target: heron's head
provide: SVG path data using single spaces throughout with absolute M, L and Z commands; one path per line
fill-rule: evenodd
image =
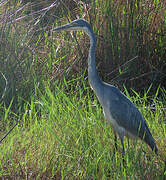
M 87 31 L 91 29 L 91 28 L 88 22 L 82 19 L 77 19 L 79 20 L 75 20 L 71 22 L 70 23 L 56 28 L 52 29 L 52 31 L 59 31 L 63 30 L 72 31 L 79 30 L 83 30 Z

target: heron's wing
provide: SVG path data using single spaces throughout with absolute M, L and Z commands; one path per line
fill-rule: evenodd
M 112 117 L 118 124 L 118 125 L 122 127 L 133 135 L 136 136 L 137 136 L 142 139 L 150 146 L 152 150 L 155 150 L 155 153 L 158 154 L 158 150 L 154 139 L 153 139 L 152 135 L 144 118 L 135 105 L 124 95 L 119 91 L 116 90 L 114 94 L 113 92 L 115 98 L 111 98 L 109 102 L 110 102 L 109 107 L 110 113 Z
M 147 128 L 150 134 L 150 132 L 148 128 L 148 126 L 144 118 L 135 105 L 123 94 L 117 89 L 116 90 L 113 95 L 117 97 L 115 98 L 111 98 L 109 106 L 110 113 L 113 118 L 115 119 L 119 126 L 123 127 L 124 128 L 131 133 L 136 136 L 139 135 L 139 136 L 143 136 L 144 133 Z

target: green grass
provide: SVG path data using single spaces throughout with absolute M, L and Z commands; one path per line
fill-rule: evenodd
M 166 156 L 166 95 L 164 75 L 165 53 L 164 49 L 165 37 L 162 33 L 165 29 L 165 18 L 164 3 L 155 2 L 135 1 L 102 1 L 98 0 L 91 2 L 73 4 L 67 1 L 56 6 L 48 11 L 37 13 L 43 8 L 49 7 L 50 1 L 39 8 L 35 1 L 24 6 L 23 1 L 10 1 L 1 4 L 0 9 L 2 16 L 0 20 L 1 43 L 0 51 L 0 138 L 18 121 L 20 122 L 0 145 L 0 178 L 17 179 L 88 179 L 161 179 L 164 167 L 163 161 Z M 104 118 L 101 107 L 89 86 L 83 75 L 87 76 L 87 58 L 89 47 L 89 40 L 83 32 L 72 34 L 68 32 L 51 33 L 46 30 L 58 26 L 78 17 L 86 19 L 90 22 L 98 40 L 97 53 L 97 66 L 103 80 L 117 84 L 122 90 L 125 83 L 125 93 L 137 106 L 143 114 L 156 141 L 159 151 L 159 157 L 157 157 L 146 144 L 140 141 L 130 141 L 129 145 L 125 139 L 126 152 L 125 157 L 126 166 L 124 167 L 122 161 L 122 149 L 120 141 L 118 141 L 118 151 L 114 153 L 114 137 L 112 129 Z M 148 88 L 150 83 L 154 84 L 143 94 L 143 90 Z M 132 87 L 143 95 L 141 95 L 134 90 L 128 91 Z M 157 88 L 160 83 L 162 88 Z
M 3 112 L 7 116 L 2 115 L 1 118 L 7 118 L 8 122 L 16 120 L 20 120 L 19 124 L 0 145 L 0 177 L 8 177 L 18 179 L 37 179 L 46 178 L 79 179 L 161 179 L 164 167 L 163 161 L 166 154 L 166 141 L 165 112 L 164 105 L 160 99 L 149 97 L 146 92 L 143 98 L 136 93 L 136 97 L 130 97 L 143 114 L 156 141 L 159 149 L 160 156 L 156 157 L 149 147 L 144 143 L 138 140 L 137 142 L 130 140 L 130 145 L 126 139 L 125 144 L 126 152 L 125 156 L 126 166 L 123 166 L 122 157 L 122 148 L 119 140 L 118 143 L 118 151 L 114 153 L 114 136 L 111 128 L 104 118 L 101 107 L 89 87 L 80 78 L 63 84 L 58 83 L 54 90 L 51 91 L 47 85 L 45 89 L 40 95 L 38 99 L 32 98 L 31 102 L 27 103 L 24 108 L 24 114 L 19 117 L 15 115 L 8 108 Z M 147 103 L 151 101 L 152 107 Z M 9 124 L 6 130 L 9 130 Z M 70 89 L 67 94 L 67 89 Z

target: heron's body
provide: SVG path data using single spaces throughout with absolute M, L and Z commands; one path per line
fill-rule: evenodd
M 79 20 L 72 21 L 72 22 L 66 25 L 53 29 L 54 30 L 83 30 L 87 33 L 90 38 L 90 47 L 88 61 L 88 76 L 89 82 L 97 97 L 103 109 L 104 114 L 106 118 L 113 128 L 116 138 L 116 134 L 118 134 L 121 140 L 122 145 L 124 151 L 123 138 L 125 136 L 133 138 L 138 137 L 146 142 L 155 152 L 157 154 L 158 150 L 154 140 L 151 134 L 147 124 L 144 118 L 137 108 L 120 90 L 115 87 L 104 82 L 99 78 L 96 68 L 96 54 L 95 56 L 96 48 L 96 39 L 94 34 L 88 22 L 84 21 L 86 20 L 79 19 Z

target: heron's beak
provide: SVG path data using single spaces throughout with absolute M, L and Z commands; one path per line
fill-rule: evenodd
M 75 25 L 73 24 L 67 24 L 53 29 L 50 31 L 56 31 L 67 30 L 72 31 L 70 30 L 75 30 Z

